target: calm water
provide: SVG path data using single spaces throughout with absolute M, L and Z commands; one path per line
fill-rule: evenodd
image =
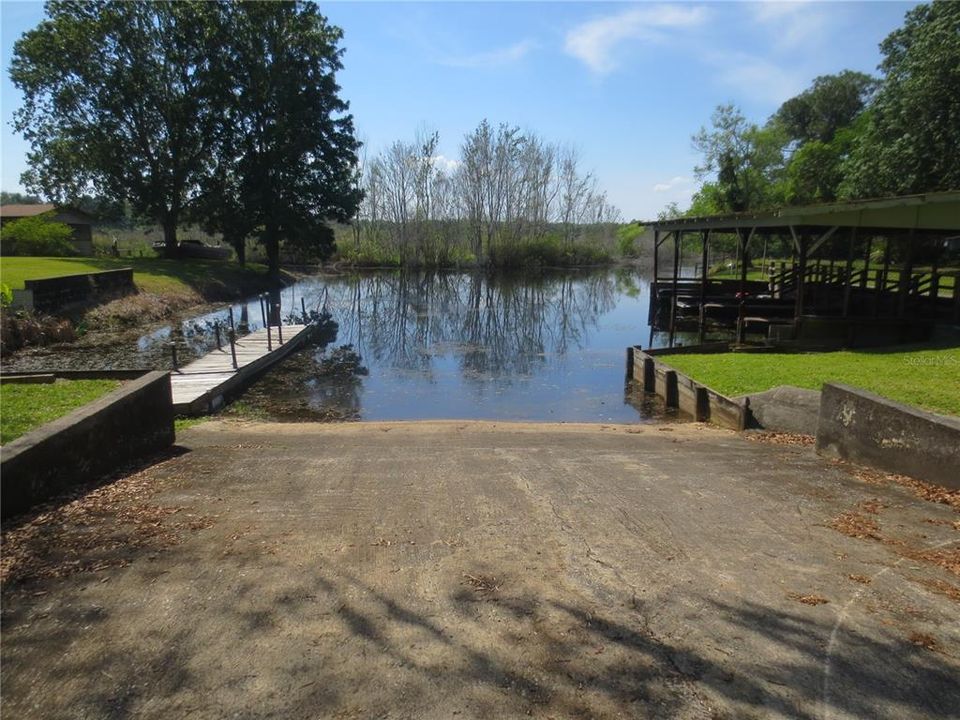
M 322 346 L 307 349 L 280 364 L 239 398 L 244 413 L 281 419 L 334 419 L 391 420 L 422 419 L 483 419 L 588 422 L 634 422 L 663 415 L 655 403 L 625 385 L 625 353 L 630 344 L 648 345 L 651 338 L 648 324 L 649 280 L 637 267 L 496 277 L 472 273 L 423 274 L 387 272 L 310 278 L 282 291 L 283 316 L 299 320 L 303 306 L 310 312 L 324 307 L 337 327 Z M 178 341 L 200 352 L 209 347 L 213 323 L 227 318 L 224 310 L 190 320 L 174 331 Z M 237 323 L 244 317 L 251 330 L 263 326 L 258 300 L 233 307 Z M 149 353 L 169 339 L 170 328 L 140 338 L 143 351 Z M 343 361 L 351 359 L 350 350 L 360 356 L 359 364 Z

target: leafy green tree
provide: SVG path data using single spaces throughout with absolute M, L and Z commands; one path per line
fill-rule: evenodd
M 41 204 L 42 202 L 41 198 L 35 195 L 27 194 L 16 192 L 0 191 L 0 204 Z
M 230 4 L 226 14 L 230 40 L 220 54 L 232 88 L 231 100 L 223 106 L 223 131 L 216 146 L 217 171 L 207 177 L 205 205 L 221 208 L 211 216 L 214 224 L 236 248 L 252 232 L 267 251 L 271 273 L 278 274 L 280 243 L 326 258 L 333 249 L 334 237 L 329 221 L 347 223 L 356 213 L 363 193 L 353 181 L 359 144 L 355 138 L 347 103 L 339 97 L 335 74 L 341 68 L 340 29 L 329 24 L 313 3 L 292 2 Z
M 816 77 L 811 87 L 799 95 L 784 102 L 771 119 L 780 124 L 789 140 L 803 144 L 814 141 L 828 144 L 839 130 L 852 124 L 868 105 L 878 85 L 877 80 L 864 73 L 848 70 L 836 74 Z
M 48 256 L 68 256 L 76 253 L 70 241 L 73 235 L 72 229 L 66 224 L 51 220 L 52 213 L 45 213 L 40 215 L 25 217 L 5 223 L 2 230 L 3 255 Z
M 782 147 L 786 144 L 782 129 L 775 123 L 763 128 L 747 121 L 736 105 L 720 105 L 712 115 L 712 129 L 703 128 L 692 138 L 694 147 L 702 154 L 702 162 L 694 169 L 699 180 L 715 176 L 710 194 L 712 203 L 716 212 L 737 212 L 765 207 L 777 200 L 775 189 L 783 163 Z
M 794 151 L 784 171 L 782 190 L 784 201 L 788 204 L 805 204 L 835 201 L 839 196 L 839 191 L 844 178 L 844 165 L 857 143 L 869 120 L 869 111 L 859 117 L 853 126 L 838 129 L 830 141 L 816 139 L 805 142 Z
M 31 168 L 22 178 L 27 188 L 58 201 L 73 200 L 84 194 L 98 194 L 117 201 L 128 201 L 135 213 L 155 219 L 163 228 L 168 254 L 175 252 L 177 223 L 196 193 L 199 182 L 209 169 L 211 151 L 222 123 L 221 107 L 230 90 L 221 73 L 219 48 L 227 44 L 224 24 L 217 21 L 226 6 L 196 0 L 141 2 L 54 0 L 46 4 L 47 19 L 16 41 L 10 76 L 24 96 L 24 106 L 15 113 L 14 126 L 32 144 L 28 158 Z
M 960 30 L 960 2 L 936 0 L 930 4 L 919 5 L 906 13 L 904 25 L 889 35 L 880 45 L 884 58 L 880 66 L 885 76 L 871 108 L 869 124 L 845 166 L 845 179 L 842 191 L 846 196 L 863 197 L 960 189 Z

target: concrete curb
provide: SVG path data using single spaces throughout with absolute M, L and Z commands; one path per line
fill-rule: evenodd
M 106 395 L 3 446 L 0 464 L 0 515 L 4 518 L 24 512 L 34 505 L 72 486 L 94 480 L 173 444 L 175 437 L 169 373 L 157 371 L 149 373 Z
M 931 413 L 891 400 L 861 389 L 837 383 L 827 383 L 822 390 L 816 445 L 817 452 L 824 456 L 840 458 L 886 471 L 907 475 L 960 491 L 960 420 Z

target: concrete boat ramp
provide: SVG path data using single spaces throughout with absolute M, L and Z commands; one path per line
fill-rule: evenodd
M 219 409 L 223 404 L 226 395 L 241 389 L 263 371 L 306 343 L 316 328 L 313 324 L 284 325 L 280 331 L 274 326 L 259 330 L 237 339 L 232 350 L 228 341 L 221 347 L 171 373 L 171 384 L 175 415 L 203 415 Z
M 954 506 L 920 498 L 913 489 L 823 460 L 807 445 L 766 442 L 706 425 L 648 426 L 459 422 L 295 424 L 210 421 L 181 432 L 178 453 L 56 509 L 5 526 L 1 681 L 4 718 L 190 720 L 283 718 L 477 720 L 495 718 L 731 720 L 925 720 L 956 718 L 960 703 L 960 627 L 953 564 L 960 535 Z

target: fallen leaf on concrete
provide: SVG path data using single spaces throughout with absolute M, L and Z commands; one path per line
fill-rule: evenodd
M 960 513 L 960 491 L 954 490 L 906 476 L 858 466 L 839 460 L 833 460 L 833 464 L 840 467 L 859 480 L 868 484 L 896 484 L 912 491 L 916 496 L 928 501 L 947 505 Z
M 743 434 L 749 440 L 772 444 L 798 446 L 811 446 L 815 444 L 815 437 L 810 435 L 768 431 L 751 431 Z
M 934 564 L 956 575 L 960 576 L 960 548 L 945 548 L 947 549 L 909 550 L 902 551 L 902 554 L 910 558 L 921 560 Z
M 791 592 L 787 594 L 788 598 L 807 605 L 816 606 L 829 603 L 829 600 L 821 596 L 814 594 L 802 594 Z
M 858 507 L 864 511 L 871 514 L 879 514 L 880 510 L 889 507 L 889 504 L 883 502 L 877 498 L 872 498 L 874 499 L 858 502 Z
M 938 579 L 922 578 L 913 577 L 911 579 L 931 591 L 946 596 L 960 604 L 960 588 Z
M 914 632 L 908 637 L 911 643 L 929 650 L 938 650 L 938 642 L 934 637 L 928 634 L 919 632 Z
M 879 532 L 879 527 L 875 521 L 855 511 L 845 511 L 831 521 L 830 526 L 839 532 L 850 537 L 863 539 L 867 538 L 882 541 L 883 539 Z
M 465 578 L 467 584 L 478 593 L 487 594 L 495 592 L 502 586 L 502 582 L 497 580 L 497 578 L 493 576 L 475 575 L 464 573 L 463 577 Z
M 141 549 L 155 550 L 181 544 L 184 530 L 209 527 L 213 520 L 202 516 L 185 516 L 182 521 L 175 517 L 184 508 L 158 505 L 148 500 L 159 491 L 156 472 L 167 463 L 161 462 L 146 469 L 97 486 L 86 485 L 78 488 L 68 495 L 41 506 L 31 514 L 5 524 L 2 531 L 3 554 L 0 558 L 0 581 L 5 585 L 30 579 L 62 577 L 80 572 L 98 572 L 109 568 L 126 566 Z

